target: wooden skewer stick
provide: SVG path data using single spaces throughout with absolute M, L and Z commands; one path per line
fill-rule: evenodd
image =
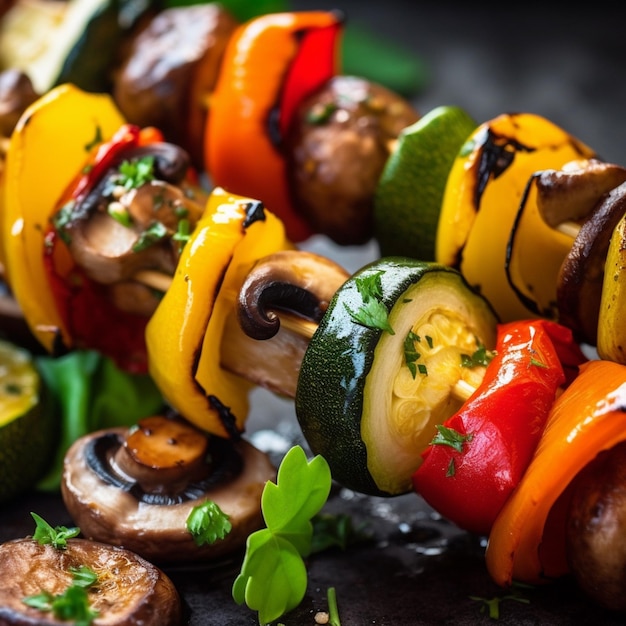
M 453 386 L 452 394 L 455 399 L 460 400 L 464 402 L 476 391 L 476 387 L 472 385 L 461 379 Z
M 306 339 L 310 339 L 313 335 L 317 328 L 317 323 L 289 313 L 284 312 L 280 316 L 281 327 L 291 331 L 301 336 Z M 133 279 L 147 286 L 162 292 L 166 292 L 169 288 L 172 281 L 172 277 L 164 273 L 153 270 L 141 270 L 134 275 Z
M 561 223 L 556 226 L 556 230 L 561 233 L 574 239 L 576 238 L 580 230 L 580 224 L 572 221 L 566 221 Z
M 167 292 L 167 291 L 171 285 L 172 279 L 170 275 L 154 270 L 142 270 L 133 275 L 133 280 L 162 292 Z

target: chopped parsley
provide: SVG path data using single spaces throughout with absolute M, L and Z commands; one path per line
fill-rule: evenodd
M 127 190 L 135 189 L 155 179 L 154 170 L 154 164 L 155 160 L 154 156 L 145 156 L 137 159 L 125 160 L 118 166 L 119 173 L 114 179 L 115 184 L 122 186 Z
M 168 236 L 168 232 L 166 226 L 162 223 L 157 221 L 153 223 L 145 230 L 141 234 L 132 248 L 133 252 L 139 252 L 161 241 Z
M 395 332 L 391 326 L 388 319 L 389 313 L 386 306 L 382 301 L 382 284 L 381 279 L 382 271 L 373 274 L 364 276 L 359 276 L 355 278 L 355 283 L 357 290 L 363 299 L 363 303 L 357 311 L 354 311 L 344 304 L 347 311 L 354 321 L 359 324 L 371 328 L 377 328 L 388 332 L 393 335 Z
M 445 445 L 451 447 L 458 452 L 462 452 L 463 444 L 472 440 L 473 436 L 471 433 L 463 434 L 453 429 L 440 424 L 441 425 L 437 425 L 437 433 L 432 441 L 432 445 Z
M 218 540 L 223 539 L 232 530 L 232 525 L 228 517 L 215 502 L 208 500 L 201 504 L 193 507 L 187 518 L 186 523 L 187 530 L 192 534 L 195 543 L 199 546 L 207 544 L 213 544 Z
M 487 366 L 495 356 L 495 351 L 489 350 L 481 343 L 472 355 L 462 354 L 461 357 L 461 367 L 472 368 L 479 366 Z
M 405 362 L 414 380 L 417 374 L 417 368 L 416 361 L 422 356 L 416 349 L 416 343 L 420 343 L 421 337 L 411 330 L 410 330 L 404 341 L 404 354 Z

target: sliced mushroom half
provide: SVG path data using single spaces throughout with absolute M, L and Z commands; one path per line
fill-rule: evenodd
M 556 229 L 566 223 L 576 222 L 588 218 L 591 209 L 601 197 L 622 183 L 626 181 L 626 168 L 618 165 L 601 161 L 597 159 L 590 159 L 581 161 L 573 161 L 565 164 L 561 170 L 546 170 L 538 174 L 537 185 L 540 191 L 537 200 L 538 209 L 546 224 Z
M 590 216 L 581 226 L 570 251 L 562 264 L 557 284 L 557 302 L 559 314 L 559 321 L 573 330 L 579 341 L 595 346 L 597 342 L 598 324 L 605 264 L 612 234 L 620 219 L 626 211 L 626 183 L 622 183 L 613 189 L 601 199 Z
M 127 548 L 154 562 L 162 563 L 199 561 L 219 557 L 241 546 L 249 534 L 262 526 L 260 499 L 266 481 L 275 478 L 275 469 L 267 456 L 245 441 L 232 442 L 216 437 L 210 437 L 177 416 L 158 415 L 141 420 L 136 427 L 97 431 L 76 441 L 66 453 L 61 489 L 64 501 L 72 518 L 87 538 Z M 225 537 L 210 544 L 197 545 L 186 524 L 191 509 L 209 500 L 213 502 L 229 517 L 232 528 Z
M 284 250 L 261 258 L 247 276 L 239 293 L 237 315 L 228 320 L 222 342 L 222 366 L 232 372 L 237 373 L 256 384 L 286 397 L 294 398 L 301 361 L 309 341 L 337 289 L 348 279 L 349 273 L 335 262 L 321 255 L 301 250 Z
M 51 613 L 26 604 L 23 599 L 47 592 L 53 596 L 62 595 L 74 584 L 72 570 L 87 566 L 96 576 L 95 582 L 86 589 L 88 608 L 98 614 L 93 623 L 111 626 L 177 626 L 182 623 L 181 600 L 173 582 L 157 567 L 129 550 L 80 538 L 68 539 L 66 548 L 58 549 L 49 544 L 43 545 L 29 537 L 5 542 L 0 547 L 0 623 L 14 626 L 57 625 L 71 623 Z

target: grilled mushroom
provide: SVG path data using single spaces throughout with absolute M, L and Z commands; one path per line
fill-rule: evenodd
M 222 350 L 222 366 L 234 373 L 239 373 L 248 380 L 285 397 L 294 398 L 300 365 L 310 338 L 324 314 L 333 295 L 349 276 L 348 272 L 333 261 L 315 253 L 299 250 L 284 250 L 267 256 L 258 261 L 248 274 L 240 290 L 236 315 L 227 321 L 223 343 L 229 350 Z M 244 353 L 247 359 L 239 358 Z
M 267 456 L 243 440 L 233 442 L 208 436 L 177 416 L 157 415 L 141 420 L 135 428 L 118 428 L 92 433 L 76 441 L 66 453 L 61 489 L 64 501 L 72 518 L 87 538 L 125 547 L 154 562 L 176 562 L 205 560 L 218 557 L 241 546 L 249 534 L 262 525 L 260 497 L 266 481 L 275 478 L 275 469 Z M 229 518 L 232 528 L 226 536 L 211 544 L 197 545 L 185 523 L 193 508 L 208 500 L 214 502 Z
M 373 198 L 377 182 L 401 130 L 418 120 L 419 114 L 408 101 L 380 85 L 352 76 L 336 76 L 301 103 L 286 136 L 284 152 L 287 156 L 287 166 L 290 188 L 294 203 L 316 232 L 323 233 L 340 245 L 362 244 L 373 236 Z
M 67 620 L 54 614 L 26 604 L 25 598 L 45 593 L 61 597 L 74 584 L 72 570 L 87 567 L 96 575 L 95 582 L 86 589 L 86 598 L 90 612 L 98 612 L 93 625 L 122 626 L 177 626 L 182 623 L 181 599 L 174 585 L 167 575 L 154 565 L 128 550 L 80 538 L 68 539 L 65 549 L 58 549 L 49 544 L 41 544 L 30 537 L 5 542 L 0 547 L 0 623 L 15 626 L 54 626 L 68 624 Z

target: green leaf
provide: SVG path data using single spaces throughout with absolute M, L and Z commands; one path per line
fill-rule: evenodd
M 313 528 L 311 519 L 324 505 L 328 497 L 332 483 L 330 469 L 325 459 L 319 455 L 308 461 L 304 450 L 299 446 L 294 446 L 285 455 L 278 470 L 276 484 L 268 481 L 264 488 L 261 501 L 262 511 L 267 527 L 254 533 L 248 537 L 242 569 L 232 588 L 233 599 L 240 604 L 244 602 L 252 609 L 259 611 L 259 620 L 262 625 L 273 621 L 300 604 L 307 588 L 307 573 L 303 558 L 310 553 Z
M 262 495 L 261 505 L 266 525 L 274 533 L 312 536 L 311 518 L 324 506 L 330 492 L 331 482 L 330 468 L 324 457 L 318 456 L 308 461 L 304 450 L 299 446 L 293 446 L 284 457 L 278 471 L 276 483 L 267 482 Z
M 40 593 L 25 597 L 22 600 L 23 603 L 28 606 L 44 612 L 48 612 L 52 610 L 52 603 L 55 597 L 50 593 L 45 591 L 41 591 Z
M 123 161 L 119 166 L 119 173 L 115 178 L 115 183 L 122 186 L 127 190 L 135 189 L 155 179 L 154 168 L 155 156 L 147 156 L 136 159 Z
M 98 576 L 94 570 L 87 566 L 83 565 L 76 567 L 70 567 L 69 570 L 72 574 L 74 585 L 87 588 L 91 586 L 97 582 Z
M 98 615 L 98 612 L 92 609 L 89 604 L 88 594 L 84 587 L 73 585 L 66 589 L 64 593 L 56 596 L 52 602 L 52 610 L 55 617 L 63 621 L 73 620 L 74 626 L 89 626 Z
M 495 356 L 495 351 L 489 350 L 483 345 L 479 345 L 476 351 L 471 355 L 461 354 L 461 363 L 462 367 L 472 368 L 478 366 L 487 366 Z
M 369 328 L 378 328 L 392 335 L 395 333 L 388 320 L 388 311 L 384 304 L 377 300 L 371 299 L 367 301 L 356 311 L 351 310 L 346 304 L 345 306 L 346 310 L 355 322 Z
M 132 251 L 136 253 L 144 250 L 161 241 L 168 236 L 168 229 L 163 223 L 156 221 L 149 226 L 142 232 L 133 246 Z
M 62 526 L 53 527 L 38 514 L 31 512 L 31 515 L 36 523 L 36 527 L 32 538 L 41 545 L 50 544 L 57 549 L 65 549 L 67 546 L 67 539 L 75 537 L 80 534 L 80 529 L 76 527 L 69 528 Z
M 134 375 L 120 370 L 113 361 L 94 351 L 82 351 L 78 350 L 59 358 L 44 356 L 36 358 L 36 363 L 41 374 L 56 403 L 60 421 L 59 428 L 60 436 L 54 460 L 49 471 L 39 483 L 38 488 L 44 491 L 58 491 L 60 483 L 65 453 L 72 443 L 81 436 L 99 429 L 120 426 L 131 426 L 142 418 L 159 412 L 163 406 L 163 397 L 149 375 Z
M 258 611 L 260 624 L 268 624 L 298 606 L 304 597 L 307 585 L 307 573 L 303 560 L 294 546 L 287 540 L 274 534 L 266 528 L 249 535 L 247 542 L 247 548 L 241 572 L 234 583 L 232 591 L 234 600 L 239 604 L 245 603 L 250 609 Z
M 222 539 L 232 530 L 232 525 L 228 517 L 215 502 L 208 500 L 199 505 L 194 506 L 187 517 L 186 524 L 187 529 L 192 535 L 195 543 L 199 546 L 206 544 L 211 544 L 218 540 Z
M 471 433 L 463 434 L 451 428 L 441 425 L 436 425 L 437 431 L 438 431 L 432 441 L 432 445 L 443 445 L 451 447 L 458 452 L 462 452 L 463 444 L 472 440 L 473 436 Z
M 312 518 L 313 530 L 313 534 L 311 546 L 311 554 L 317 553 L 330 548 L 335 547 L 345 550 L 351 545 L 363 541 L 368 541 L 372 539 L 373 535 L 366 530 L 365 526 L 355 527 L 352 520 L 351 516 L 346 514 L 338 514 L 336 515 L 320 513 Z

